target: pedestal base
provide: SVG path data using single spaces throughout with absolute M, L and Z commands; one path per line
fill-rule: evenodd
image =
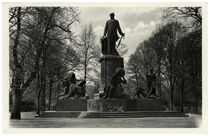
M 124 65 L 123 58 L 119 56 L 113 55 L 103 55 L 105 56 L 101 57 L 99 62 L 101 63 L 101 81 L 100 85 L 99 94 L 103 94 L 105 89 L 109 86 L 110 86 L 111 82 L 111 79 L 117 68 L 124 68 Z
M 58 100 L 58 101 L 56 105 L 56 111 L 87 111 L 87 99 L 65 99 L 63 100 Z
M 112 112 L 116 110 L 117 112 L 121 110 L 124 111 L 163 111 L 165 110 L 165 106 L 162 104 L 160 100 L 154 99 L 89 99 L 87 102 L 87 111 L 93 111 L 108 112 Z

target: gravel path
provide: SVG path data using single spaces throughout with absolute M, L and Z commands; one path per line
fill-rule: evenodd
M 20 120 L 10 120 L 10 127 L 15 128 L 194 128 L 198 127 L 201 122 L 201 115 L 190 115 L 190 117 L 158 117 L 138 118 L 89 118 L 85 119 L 71 118 L 34 118 L 35 114 L 36 113 L 27 112 L 29 113 L 22 113 L 22 119 Z

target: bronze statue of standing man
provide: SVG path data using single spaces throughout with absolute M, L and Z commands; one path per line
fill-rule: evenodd
M 111 13 L 110 16 L 110 20 L 107 21 L 106 24 L 104 32 L 104 36 L 102 37 L 106 37 L 107 35 L 108 48 L 107 46 L 108 50 L 108 54 L 114 54 L 116 53 L 115 44 L 116 42 L 119 38 L 117 32 L 117 30 L 122 37 L 124 36 L 124 34 L 121 29 L 120 26 L 119 21 L 114 18 L 115 14 L 113 13 Z

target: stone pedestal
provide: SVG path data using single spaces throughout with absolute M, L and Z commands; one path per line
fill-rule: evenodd
M 89 99 L 87 102 L 87 111 L 102 112 L 108 112 L 109 109 L 114 109 L 122 107 L 123 110 L 126 111 L 163 111 L 165 110 L 165 106 L 162 104 L 160 100 L 154 99 Z
M 61 99 L 63 100 L 58 100 L 57 104 L 56 105 L 56 111 L 87 111 L 87 99 Z
M 103 94 L 105 88 L 110 85 L 111 78 L 117 68 L 121 67 L 124 68 L 124 65 L 123 58 L 119 56 L 113 55 L 104 55 L 104 56 L 100 58 L 101 68 L 101 83 L 100 87 L 99 94 Z

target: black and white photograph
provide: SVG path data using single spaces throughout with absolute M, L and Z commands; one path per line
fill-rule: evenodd
M 207 8 L 207 3 L 156 3 L 157 5 L 149 3 L 51 3 L 3 3 L 4 28 L 7 39 L 3 38 L 3 51 L 7 56 L 8 65 L 4 74 L 8 77 L 7 86 L 3 91 L 4 109 L 4 117 L 8 118 L 7 125 L 9 129 L 20 129 L 28 128 L 32 129 L 43 128 L 96 128 L 123 128 L 127 129 L 140 128 L 167 128 L 176 128 L 186 128 L 189 132 L 206 126 L 206 113 L 204 109 L 207 105 L 207 86 L 205 73 L 207 69 L 203 61 L 208 59 L 204 53 L 207 48 L 205 31 Z

